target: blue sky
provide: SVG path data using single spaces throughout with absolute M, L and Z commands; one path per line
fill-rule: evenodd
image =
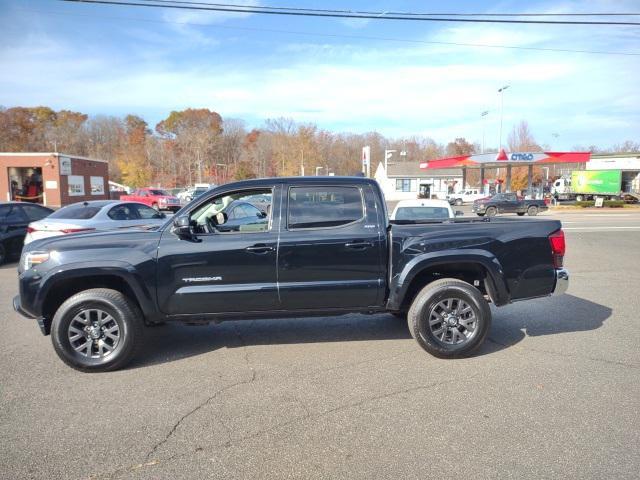
M 521 119 L 528 120 L 537 141 L 560 151 L 579 144 L 607 146 L 629 139 L 640 142 L 640 57 L 457 46 L 436 43 L 445 42 L 640 53 L 640 27 L 536 26 L 317 19 L 225 13 L 210 13 L 66 3 L 50 0 L 0 0 L 0 105 L 47 106 L 96 114 L 141 114 L 152 126 L 174 109 L 205 107 L 218 111 L 224 118 L 239 118 L 258 128 L 266 118 L 285 116 L 335 131 L 365 132 L 375 130 L 390 136 L 427 135 L 442 143 L 461 136 L 481 143 L 483 130 L 480 113 L 489 110 L 485 125 L 486 146 L 497 146 L 500 112 L 498 88 L 509 83 L 504 99 L 504 132 Z M 263 5 L 381 10 L 480 12 L 537 12 L 640 11 L 637 2 L 465 2 L 389 1 L 262 1 Z

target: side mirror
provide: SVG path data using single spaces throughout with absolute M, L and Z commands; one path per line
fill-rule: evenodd
M 191 229 L 190 220 L 188 215 L 182 215 L 175 218 L 173 222 L 173 230 L 176 235 L 181 238 L 192 238 L 193 234 Z
M 225 212 L 219 212 L 213 217 L 213 221 L 215 225 L 223 225 L 227 222 L 228 216 Z
M 157 214 L 157 218 L 161 219 L 165 219 L 166 218 L 166 214 L 163 212 L 158 212 Z
M 460 216 L 464 216 L 464 212 L 459 210 L 455 211 L 455 213 L 456 218 L 457 217 Z
M 263 211 L 259 211 L 261 212 L 257 213 L 257 217 L 263 219 L 267 217 L 267 213 Z

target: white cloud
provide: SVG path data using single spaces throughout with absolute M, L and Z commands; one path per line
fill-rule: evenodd
M 47 37 L 27 37 L 20 47 L 0 50 L 0 62 L 10 67 L 0 71 L 0 104 L 47 104 L 57 108 L 71 108 L 91 112 L 163 112 L 186 107 L 210 107 L 226 117 L 241 117 L 257 121 L 268 117 L 289 116 L 330 128 L 363 131 L 376 129 L 390 135 L 426 134 L 444 142 L 461 135 L 478 142 L 482 136 L 480 111 L 491 110 L 486 122 L 487 145 L 497 144 L 499 109 L 498 86 L 512 85 L 505 93 L 504 138 L 513 123 L 527 118 L 540 143 L 562 144 L 566 149 L 576 144 L 610 144 L 638 135 L 640 96 L 636 86 L 640 71 L 639 62 L 633 57 L 626 57 L 472 48 L 379 42 L 338 44 L 334 42 L 287 44 L 252 63 L 238 64 L 222 54 L 205 58 L 176 60 L 160 48 L 157 55 L 122 53 L 114 56 L 88 50 Z M 628 30 L 613 31 L 606 42 L 594 41 L 580 28 L 569 35 L 557 29 L 528 29 L 518 34 L 512 27 L 470 26 L 441 29 L 424 40 L 535 46 L 550 44 L 587 49 L 632 48 L 638 43 L 629 42 Z M 551 132 L 560 134 L 559 140 L 552 139 Z

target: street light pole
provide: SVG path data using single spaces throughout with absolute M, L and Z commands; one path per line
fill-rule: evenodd
M 506 85 L 502 87 L 497 91 L 501 94 L 501 103 L 500 120 L 499 141 L 499 150 L 503 149 L 502 148 L 502 137 L 503 121 L 504 91 L 511 85 Z
M 485 149 L 485 117 L 488 115 L 489 111 L 483 111 L 482 113 L 481 111 L 482 125 L 482 152 L 484 155 Z
M 388 165 L 388 160 L 392 155 L 392 154 L 396 152 L 396 150 L 389 150 L 385 149 L 384 156 L 384 161 L 385 173 L 388 175 L 387 169 Z

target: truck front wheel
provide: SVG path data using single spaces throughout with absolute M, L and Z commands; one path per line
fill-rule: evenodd
M 430 283 L 419 292 L 412 303 L 407 316 L 409 330 L 411 334 L 421 347 L 429 353 L 440 358 L 455 358 L 467 356 L 482 344 L 489 330 L 491 322 L 491 312 L 488 304 L 479 290 L 464 281 L 453 279 L 442 279 Z
M 83 291 L 72 296 L 59 307 L 53 318 L 51 332 L 53 346 L 60 359 L 72 368 L 85 372 L 100 372 L 116 370 L 125 366 L 133 358 L 142 342 L 144 324 L 138 309 L 130 300 L 118 291 L 104 288 L 97 288 Z

